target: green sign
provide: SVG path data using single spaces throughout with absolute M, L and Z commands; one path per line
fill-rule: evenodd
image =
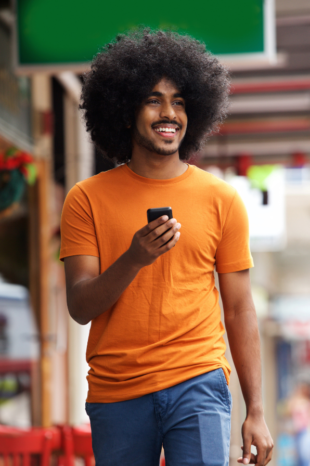
M 139 0 L 132 2 L 124 0 L 113 1 L 91 0 L 87 2 L 79 0 L 16 0 L 17 18 L 16 30 L 17 66 L 22 67 L 49 65 L 64 65 L 88 63 L 104 44 L 112 40 L 117 33 L 124 32 L 138 25 L 144 25 L 153 28 L 170 29 L 183 33 L 187 33 L 205 42 L 208 49 L 216 55 L 239 54 L 263 54 L 266 50 L 265 20 L 264 3 L 273 0 L 239 0 L 235 2 L 231 0 L 181 0 L 162 3 Z

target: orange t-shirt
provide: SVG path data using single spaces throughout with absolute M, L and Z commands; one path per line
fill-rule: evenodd
M 77 183 L 68 194 L 64 205 L 61 224 L 61 258 L 76 255 L 89 255 L 99 257 L 101 274 L 130 247 L 134 233 L 147 223 L 146 209 L 171 205 L 174 217 L 182 225 L 180 238 L 176 246 L 160 257 L 152 264 L 141 269 L 136 277 L 111 308 L 96 318 L 92 320 L 86 355 L 90 368 L 88 377 L 89 387 L 87 402 L 114 402 L 136 398 L 174 385 L 222 366 L 228 382 L 231 369 L 225 357 L 224 329 L 221 319 L 219 296 L 214 279 L 214 267 L 220 273 L 239 271 L 253 266 L 249 245 L 248 221 L 245 208 L 235 189 L 214 176 L 192 165 L 181 176 L 166 180 L 149 179 L 136 175 L 126 164 Z

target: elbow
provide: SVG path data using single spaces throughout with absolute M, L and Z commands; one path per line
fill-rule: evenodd
M 87 325 L 90 321 L 90 320 L 87 315 L 86 317 L 85 315 L 85 311 L 84 313 L 82 309 L 81 311 L 78 306 L 69 299 L 67 299 L 67 305 L 69 313 L 72 319 L 80 325 Z
M 85 326 L 83 325 L 87 325 L 90 321 L 90 320 L 85 318 L 85 316 L 82 316 L 77 313 L 71 312 L 69 310 L 69 313 L 72 319 L 80 325 Z

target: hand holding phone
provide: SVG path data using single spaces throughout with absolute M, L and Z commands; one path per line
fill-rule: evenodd
M 127 253 L 134 264 L 140 268 L 151 264 L 161 255 L 167 252 L 175 246 L 180 236 L 179 230 L 181 226 L 176 219 L 172 218 L 172 210 L 169 206 L 164 208 L 149 209 L 147 212 L 149 223 L 144 227 L 136 232 L 134 236 L 130 247 Z

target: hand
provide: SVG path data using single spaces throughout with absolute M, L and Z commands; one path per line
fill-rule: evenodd
M 174 247 L 180 236 L 179 230 L 182 226 L 174 219 L 169 219 L 166 215 L 151 222 L 141 229 L 136 232 L 134 236 L 130 247 L 127 252 L 133 263 L 140 268 L 151 264 L 161 255 L 165 253 Z
M 269 431 L 262 414 L 257 415 L 248 415 L 242 427 L 243 447 L 243 457 L 238 458 L 238 463 L 247 464 L 254 464 L 258 466 L 265 466 L 271 461 L 273 448 L 274 444 Z M 257 447 L 257 455 L 251 454 L 251 444 Z

